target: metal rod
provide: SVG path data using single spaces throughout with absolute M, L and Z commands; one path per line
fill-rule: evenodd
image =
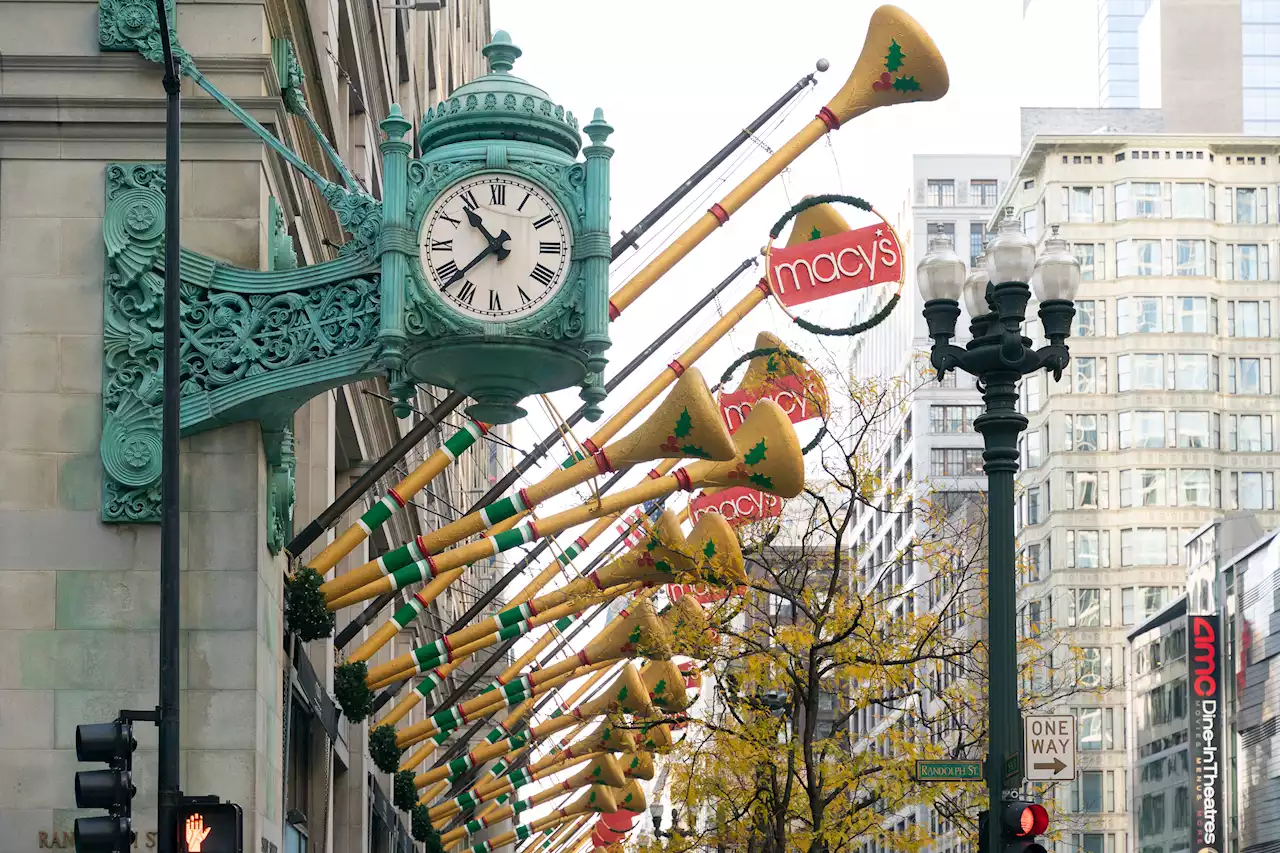
M 801 79 L 697 170 L 632 228 L 624 232 L 611 248 L 611 259 L 616 260 L 627 248 L 634 247 L 638 239 L 746 141 L 800 92 L 816 81 L 816 74 L 810 73 Z
M 181 604 L 180 525 L 180 279 L 181 273 L 180 208 L 180 164 L 181 78 L 173 54 L 165 0 L 156 0 L 165 68 L 163 84 L 166 95 L 165 150 L 165 257 L 163 315 L 161 530 L 158 693 L 159 699 L 157 827 L 159 853 L 176 853 L 178 831 L 180 732 L 179 705 L 180 701 L 179 660 Z
M 743 261 L 728 275 L 635 357 L 605 384 L 606 391 L 612 391 L 744 272 L 758 262 L 755 257 Z M 466 511 L 468 515 L 497 499 L 513 485 L 519 477 L 534 466 L 561 438 L 561 432 L 557 429 L 546 436 Z M 335 637 L 335 651 L 340 651 L 394 599 L 394 593 L 387 593 L 375 599 Z M 496 584 L 486 591 L 463 619 L 456 622 L 445 634 L 458 630 L 466 625 L 477 612 L 494 599 L 519 572 L 513 568 Z M 564 428 L 569 429 L 584 417 L 587 406 L 585 404 L 565 419 Z M 541 552 L 541 542 L 525 560 Z M 605 488 L 615 483 L 619 474 L 615 474 L 606 484 Z M 521 572 L 525 564 L 523 559 L 519 565 Z
M 383 475 L 439 425 L 466 399 L 466 394 L 456 391 L 452 391 L 402 438 L 376 461 L 330 505 L 289 542 L 286 549 L 290 559 L 295 558 L 319 538 L 341 515 L 361 498 L 375 483 Z

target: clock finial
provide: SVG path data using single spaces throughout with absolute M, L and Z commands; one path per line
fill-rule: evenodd
M 522 55 L 522 50 L 513 44 L 509 35 L 505 30 L 499 30 L 493 35 L 493 40 L 482 49 L 482 53 L 489 62 L 490 72 L 496 74 L 505 74 L 510 72 L 516 59 Z

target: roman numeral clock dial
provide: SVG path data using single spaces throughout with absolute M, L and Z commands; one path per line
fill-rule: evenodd
M 501 322 L 525 318 L 547 305 L 566 281 L 570 266 L 572 234 L 569 220 L 552 195 L 530 182 L 503 173 L 471 176 L 446 189 L 434 201 L 423 219 L 420 240 L 421 264 L 430 285 L 453 311 L 474 320 Z

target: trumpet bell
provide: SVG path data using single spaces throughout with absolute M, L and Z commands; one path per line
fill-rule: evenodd
M 825 107 L 842 124 L 876 107 L 904 103 L 936 100 L 946 94 L 949 87 L 949 77 L 945 62 L 932 39 L 918 22 L 900 8 L 885 4 L 874 11 L 870 20 L 862 51 L 848 80 Z
M 600 586 L 605 588 L 619 584 L 637 581 L 656 584 L 673 582 L 676 575 L 687 572 L 694 567 L 694 554 L 690 550 L 675 514 L 668 510 L 659 515 L 649 536 L 619 558 L 597 572 Z
M 644 728 L 641 735 L 637 740 L 642 749 L 649 752 L 662 751 L 670 748 L 673 744 L 670 727 L 667 723 L 651 724 Z
M 569 746 L 568 751 L 571 755 L 577 756 L 599 751 L 624 753 L 632 751 L 636 748 L 635 739 L 631 733 L 618 725 L 618 721 L 614 719 L 607 719 L 601 725 L 590 734 Z
M 588 784 L 600 784 L 615 788 L 622 787 L 626 782 L 622 767 L 616 758 L 611 753 L 603 753 L 594 758 L 578 773 L 570 780 L 570 787 L 577 787 Z
M 780 406 L 772 400 L 762 399 L 757 401 L 733 437 L 739 452 L 733 461 L 725 462 L 694 462 L 685 469 L 690 480 L 694 485 L 727 487 L 744 486 L 786 498 L 796 497 L 804 487 L 804 465 L 800 444 L 790 420 Z
M 655 774 L 655 765 L 651 754 L 647 752 L 627 752 L 619 755 L 619 763 L 623 766 L 624 775 L 632 779 L 651 780 Z
M 718 513 L 707 512 L 703 515 L 694 526 L 687 539 L 687 546 L 697 562 L 697 572 L 699 579 L 711 585 L 731 590 L 746 583 L 745 564 L 737 534 L 725 518 Z
M 681 711 L 688 707 L 687 693 L 685 689 L 683 676 L 677 665 L 670 661 L 652 661 L 641 667 L 641 676 L 651 702 L 658 710 L 668 713 Z
M 615 793 L 615 801 L 618 809 L 639 814 L 644 812 L 647 808 L 647 802 L 643 790 L 634 778 L 627 782 L 620 792 Z
M 815 230 L 817 237 L 825 237 L 850 231 L 851 227 L 835 207 L 829 204 L 818 204 L 801 212 L 796 216 L 785 245 L 789 247 L 815 239 Z M 760 332 L 755 343 L 755 349 L 777 347 L 782 343 L 777 337 L 767 332 Z M 754 359 L 749 363 L 747 374 L 751 373 L 752 367 L 758 361 L 767 361 L 767 357 Z
M 807 405 L 820 413 L 829 412 L 829 399 L 824 381 L 818 372 L 797 358 L 784 352 L 754 357 L 750 360 L 737 391 L 753 391 L 787 376 L 799 380 L 801 393 L 805 395 Z M 847 224 L 831 205 L 824 204 L 807 209 L 798 215 L 793 227 L 792 238 L 788 243 L 807 241 L 815 234 L 828 236 L 850 230 Z M 753 349 L 785 349 L 785 342 L 767 331 L 758 334 Z M 802 240 L 796 240 L 797 235 L 804 235 Z
M 584 653 L 592 662 L 630 658 L 639 655 L 649 658 L 670 659 L 672 644 L 670 633 L 666 625 L 657 615 L 651 602 L 646 598 L 637 598 L 630 603 L 624 615 L 619 615 L 598 635 L 587 644 Z
M 703 609 L 694 596 L 684 594 L 664 615 L 673 637 L 673 650 L 675 654 L 700 660 L 708 660 L 714 652 L 715 635 Z M 683 693 L 683 675 L 673 663 L 672 668 L 678 680 L 668 683 L 678 683 Z M 669 706 L 661 705 L 664 710 Z
M 600 696 L 580 706 L 578 716 L 584 718 L 614 712 L 620 712 L 642 716 L 650 716 L 656 713 L 648 697 L 648 693 L 637 669 L 632 664 L 626 664 L 612 684 Z
M 682 459 L 686 458 L 725 461 L 733 458 L 735 451 L 732 439 L 701 373 L 694 366 L 685 370 L 666 397 L 640 427 L 628 435 L 611 443 L 607 449 L 610 461 L 616 469 L 660 458 Z

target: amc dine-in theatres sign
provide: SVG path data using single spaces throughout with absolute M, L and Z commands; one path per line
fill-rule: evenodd
M 1191 647 L 1190 672 L 1191 699 L 1189 728 L 1193 813 L 1191 829 L 1191 852 L 1196 853 L 1221 853 L 1224 849 L 1224 835 L 1221 780 L 1223 771 L 1221 748 L 1222 711 L 1221 706 L 1221 646 L 1220 621 L 1217 615 L 1190 615 L 1188 619 L 1188 633 Z
M 770 278 L 774 291 L 783 304 L 790 307 L 878 284 L 902 280 L 901 248 L 893 229 L 884 224 L 876 224 L 774 250 L 770 253 L 768 263 Z

